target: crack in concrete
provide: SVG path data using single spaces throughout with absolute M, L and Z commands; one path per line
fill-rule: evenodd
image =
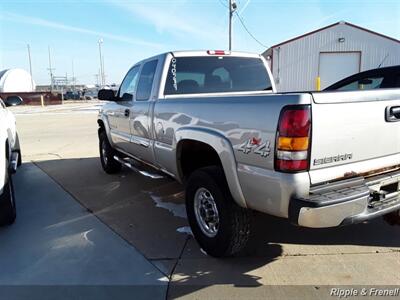
M 179 257 L 178 257 L 176 262 L 172 269 L 170 274 L 168 277 L 168 284 L 166 294 L 166 298 L 164 299 L 168 300 L 168 296 L 170 288 L 172 281 L 172 277 L 174 273 L 177 266 L 181 259 L 185 249 L 187 245 L 189 240 L 192 237 L 188 236 L 187 236 L 184 244 L 181 250 Z

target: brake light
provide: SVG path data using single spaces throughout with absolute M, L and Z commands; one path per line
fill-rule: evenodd
M 230 53 L 229 51 L 219 50 L 209 50 L 208 49 L 207 54 L 212 55 L 229 55 Z
M 289 106 L 284 108 L 281 112 L 279 120 L 276 145 L 275 168 L 277 171 L 288 172 L 295 172 L 308 170 L 309 166 L 310 132 L 311 134 L 311 117 L 310 106 Z

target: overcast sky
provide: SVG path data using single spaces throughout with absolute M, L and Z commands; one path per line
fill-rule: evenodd
M 37 84 L 49 84 L 48 61 L 48 46 L 50 46 L 55 76 L 72 76 L 72 64 L 78 83 L 91 84 L 95 82 L 95 74 L 99 72 L 99 56 L 98 41 L 101 37 L 107 83 L 119 83 L 129 67 L 139 60 L 160 53 L 173 50 L 210 49 L 226 49 L 228 45 L 228 0 L 142 0 L 120 1 L 107 0 L 87 1 L 37 1 L 1 0 L 0 5 L 0 70 L 7 68 L 22 68 L 29 71 L 27 43 L 31 49 L 33 76 Z M 336 22 L 342 20 L 400 39 L 400 0 L 358 1 L 353 0 L 307 1 L 280 0 L 276 1 L 260 0 L 237 0 L 238 12 L 249 31 L 261 42 L 257 42 L 245 31 L 237 16 L 233 22 L 233 49 L 261 53 L 267 47 L 288 39 Z

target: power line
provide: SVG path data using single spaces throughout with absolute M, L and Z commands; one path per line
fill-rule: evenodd
M 226 8 L 230 8 L 229 7 L 225 2 L 224 4 L 223 0 L 219 0 L 219 1 L 221 4 L 222 5 Z
M 243 27 L 246 31 L 257 43 L 266 48 L 267 48 L 269 47 L 265 45 L 258 40 L 249 30 L 244 23 L 244 22 L 238 13 L 235 10 L 235 13 Z

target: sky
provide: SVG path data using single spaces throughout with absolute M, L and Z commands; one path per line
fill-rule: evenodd
M 28 44 L 31 52 L 33 78 L 37 84 L 50 84 L 48 48 L 50 48 L 53 72 L 57 76 L 75 76 L 78 84 L 94 84 L 100 67 L 98 39 L 103 39 L 102 50 L 107 84 L 119 83 L 130 67 L 139 60 L 161 53 L 174 50 L 228 49 L 228 0 L 79 0 L 43 1 L 0 0 L 0 70 L 8 68 L 21 68 L 29 71 Z M 248 30 L 258 41 L 254 40 L 244 28 L 237 16 L 233 17 L 233 50 L 263 53 L 268 47 L 288 39 L 339 21 L 346 21 L 395 38 L 400 40 L 400 0 L 330 0 L 326 1 L 264 0 L 237 0 L 237 12 Z

